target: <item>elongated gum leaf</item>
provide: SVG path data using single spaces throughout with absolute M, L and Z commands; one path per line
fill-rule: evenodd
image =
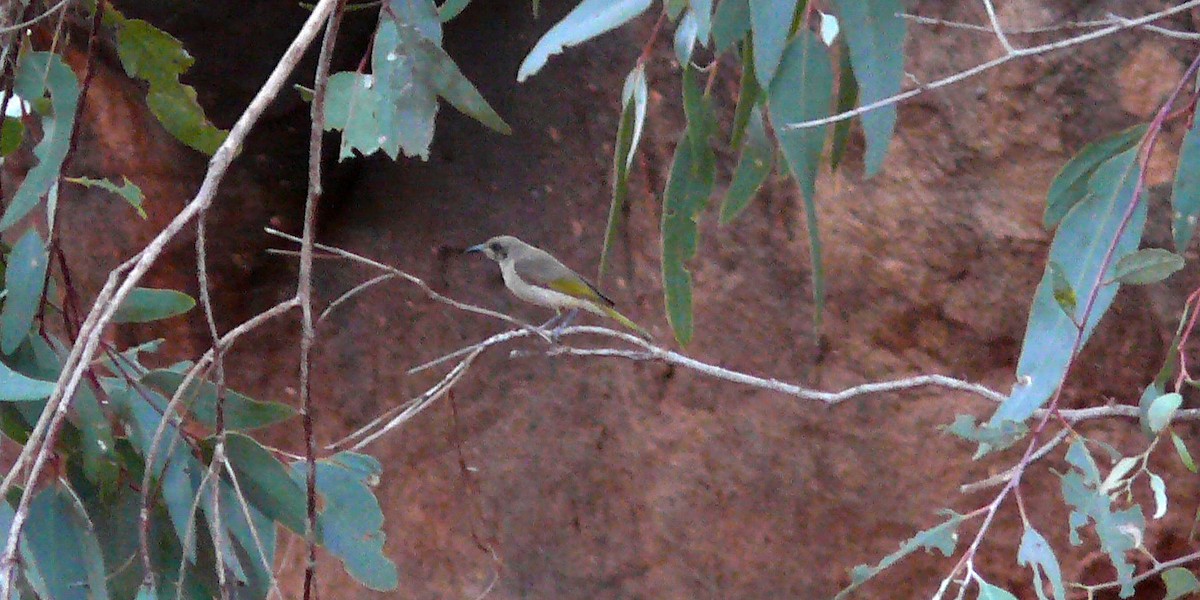
M 732 222 L 748 205 L 770 173 L 773 166 L 775 150 L 766 132 L 761 110 L 756 107 L 751 112 L 746 136 L 736 168 L 720 212 L 720 223 L 725 224 Z
M 48 253 L 36 229 L 30 228 L 21 237 L 14 246 L 9 256 L 5 279 L 6 296 L 0 316 L 0 350 L 11 355 L 29 334 L 42 300 L 49 258 Z
M 622 111 L 617 133 L 613 163 L 613 193 L 598 271 L 597 281 L 603 278 L 608 262 L 608 258 L 615 242 L 621 215 L 628 192 L 628 172 L 639 142 L 645 118 L 648 92 L 643 65 L 638 64 L 627 76 L 622 95 Z
M 1181 144 L 1178 165 L 1171 198 L 1173 239 L 1176 249 L 1181 252 L 1190 244 L 1197 222 L 1197 216 L 1200 211 L 1200 129 L 1194 125 L 1188 131 Z
M 764 87 L 768 87 L 775 75 L 788 45 L 788 37 L 797 7 L 797 0 L 753 0 L 749 5 L 753 47 L 755 73 L 758 80 Z
M 717 7 L 713 20 L 711 34 L 714 45 L 714 52 L 719 55 L 723 53 L 737 42 L 743 39 L 751 30 L 749 0 L 721 0 Z
M 826 130 L 825 126 L 797 129 L 785 129 L 783 124 L 820 118 L 828 115 L 832 94 L 833 75 L 828 54 L 824 45 L 814 33 L 802 29 L 788 47 L 775 78 L 768 89 L 768 104 L 771 123 L 775 126 L 776 133 L 790 172 L 799 185 L 803 196 L 811 254 L 815 331 L 820 332 L 825 298 L 822 248 L 816 212 L 815 187 Z
M 685 263 L 695 255 L 697 247 L 697 217 L 706 205 L 712 190 L 714 164 L 712 155 L 694 157 L 692 144 L 688 143 L 686 132 L 677 144 L 665 194 L 662 220 L 663 252 L 662 266 L 667 318 L 681 346 L 690 343 L 693 333 L 692 280 Z
M 522 82 L 537 72 L 544 66 L 551 55 L 560 53 L 567 47 L 574 46 L 618 27 L 641 14 L 651 5 L 651 0 L 584 0 L 561 21 L 552 27 L 538 42 L 522 62 L 518 70 L 517 81 Z
M 1089 183 L 1089 193 L 1062 220 L 1051 246 L 1049 260 L 1062 266 L 1065 277 L 1080 298 L 1095 297 L 1087 322 L 1082 321 L 1082 306 L 1073 317 L 1066 316 L 1054 298 L 1050 272 L 1044 276 L 1035 293 L 1017 370 L 1017 382 L 1011 394 L 994 413 L 989 424 L 994 426 L 1006 420 L 1022 423 L 1048 400 L 1063 379 L 1077 336 L 1082 336 L 1081 345 L 1086 342 L 1095 326 L 1110 306 L 1119 286 L 1109 284 L 1100 278 L 1106 251 L 1115 244 L 1113 259 L 1118 260 L 1137 249 L 1146 221 L 1145 202 L 1133 204 L 1138 195 L 1137 184 L 1139 168 L 1136 149 L 1130 149 L 1108 160 L 1096 170 Z
M 53 483 L 38 493 L 30 505 L 28 519 L 23 534 L 23 557 L 40 575 L 46 597 L 58 600 L 106 600 L 108 596 L 101 550 L 92 525 L 74 493 L 62 483 Z
M 1161 281 L 1183 268 L 1185 262 L 1183 257 L 1166 250 L 1157 248 L 1146 248 L 1123 257 L 1115 263 L 1110 275 L 1111 279 L 1124 284 L 1137 285 L 1145 285 Z
M 0 363 L 0 402 L 21 402 L 42 400 L 50 396 L 55 388 L 55 382 L 34 379 L 21 374 L 13 370 L 3 363 Z
M 730 147 L 740 149 L 745 130 L 749 120 L 751 111 L 755 106 L 763 103 L 763 92 L 755 78 L 753 66 L 753 47 L 749 44 L 743 44 L 742 63 L 738 97 L 730 140 Z
M 296 414 L 294 409 L 285 404 L 271 402 L 259 401 L 232 390 L 225 389 L 224 410 L 225 425 L 227 429 L 246 431 L 264 427 L 287 420 Z M 213 383 L 205 381 L 198 386 L 193 382 L 183 396 L 189 399 L 188 410 L 196 419 L 207 427 L 214 428 L 216 423 L 217 389 Z M 176 371 L 165 369 L 158 369 L 146 374 L 140 381 L 158 389 L 168 396 L 172 396 L 183 382 L 184 375 Z
M 1146 125 L 1138 125 L 1086 145 L 1064 165 L 1052 182 L 1047 197 L 1047 202 L 1043 222 L 1044 227 L 1048 229 L 1055 227 L 1073 206 L 1084 198 L 1088 190 L 1088 181 L 1097 168 L 1112 157 L 1129 149 L 1143 136 L 1146 130 Z
M 51 111 L 42 117 L 43 136 L 33 150 L 38 163 L 28 171 L 0 220 L 0 230 L 7 230 L 35 208 L 42 198 L 50 192 L 57 179 L 70 146 L 70 138 L 79 97 L 79 87 L 74 73 L 55 53 L 26 51 L 21 54 L 13 84 L 14 93 L 27 100 L 33 101 L 49 94 Z
M 904 75 L 903 62 L 906 31 L 905 21 L 901 16 L 905 10 L 901 0 L 839 0 L 837 4 L 855 76 L 858 83 L 860 105 L 868 105 L 899 93 Z M 894 103 L 870 111 L 860 116 L 866 140 L 865 171 L 869 177 L 878 172 L 882 165 L 895 127 L 896 109 Z
M 186 313 L 195 306 L 195 300 L 187 294 L 170 289 L 134 288 L 118 308 L 113 318 L 113 323 L 145 323 L 165 319 Z

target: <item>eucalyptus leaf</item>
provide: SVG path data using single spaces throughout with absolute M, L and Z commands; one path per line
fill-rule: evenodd
M 1195 574 L 1188 569 L 1183 567 L 1175 567 L 1164 571 L 1161 575 L 1162 579 L 1166 587 L 1166 594 L 1163 600 L 1177 600 L 1186 596 L 1193 595 L 1200 590 L 1200 582 Z
M 800 129 L 786 129 L 783 124 L 828 116 L 832 94 L 833 76 L 827 50 L 816 34 L 802 29 L 788 46 L 777 73 L 769 88 L 768 99 L 769 114 L 790 172 L 799 185 L 804 199 L 806 222 L 810 245 L 812 292 L 814 303 L 814 329 L 820 332 L 825 299 L 824 270 L 821 241 L 816 212 L 815 187 L 826 130 L 824 126 Z
M 13 82 L 13 93 L 31 102 L 50 95 L 50 110 L 41 116 L 42 137 L 33 150 L 38 162 L 27 173 L 11 199 L 0 221 L 0 230 L 7 230 L 32 211 L 57 181 L 70 146 L 70 139 L 80 92 L 74 73 L 56 53 L 27 51 L 21 53 Z
M 1054 298 L 1051 273 L 1044 275 L 1035 293 L 1017 369 L 1017 382 L 1011 394 L 994 413 L 990 421 L 993 426 L 1005 421 L 1023 422 L 1048 400 L 1061 383 L 1078 337 L 1079 346 L 1085 345 L 1095 326 L 1110 307 L 1119 285 L 1107 285 L 1099 277 L 1109 246 L 1113 247 L 1113 259 L 1118 260 L 1137 249 L 1146 221 L 1146 202 L 1136 202 L 1139 165 L 1135 148 L 1119 154 L 1100 166 L 1090 179 L 1088 196 L 1073 207 L 1060 224 L 1050 248 L 1049 260 L 1062 266 L 1064 275 L 1080 298 L 1093 298 L 1091 311 L 1086 322 L 1068 317 Z M 1131 210 L 1132 214 L 1127 221 L 1123 215 Z
M 1191 241 L 1197 222 L 1197 217 L 1200 212 L 1200 130 L 1194 125 L 1185 135 L 1180 147 L 1178 164 L 1171 198 L 1173 239 L 1175 247 L 1179 252 L 1183 252 Z
M 1099 166 L 1115 156 L 1129 150 L 1145 133 L 1147 125 L 1138 125 L 1086 145 L 1062 167 L 1052 182 L 1047 195 L 1047 203 L 1042 225 L 1048 229 L 1055 227 L 1073 206 L 1085 198 L 1088 190 L 1088 182 Z
M 1151 403 L 1147 415 L 1148 425 L 1153 433 L 1159 433 L 1170 423 L 1175 413 L 1182 403 L 1182 396 L 1178 393 L 1169 393 L 1158 397 Z
M 906 24 L 901 15 L 906 11 L 901 0 L 837 0 L 837 6 L 859 90 L 858 101 L 864 106 L 889 98 L 900 92 L 904 74 L 903 64 Z M 865 164 L 867 176 L 875 175 L 882 166 L 895 126 L 897 113 L 895 103 L 866 112 L 860 117 L 866 140 Z
M 522 82 L 539 71 L 544 66 L 551 55 L 560 53 L 567 47 L 574 46 L 618 27 L 643 13 L 651 4 L 651 0 L 583 0 L 562 20 L 541 37 L 523 61 L 518 70 L 517 81 Z
M 765 87 L 769 87 L 784 56 L 785 51 L 789 44 L 788 40 L 793 20 L 798 4 L 798 0 L 752 0 L 749 5 L 754 55 L 754 67 L 757 80 Z
M 48 251 L 36 229 L 30 228 L 17 241 L 8 257 L 5 275 L 5 288 L 7 293 L 0 316 L 0 349 L 6 354 L 12 354 L 28 336 L 42 303 L 49 257 Z
M 1146 248 L 1123 257 L 1115 263 L 1110 274 L 1111 279 L 1124 284 L 1141 285 L 1159 282 L 1183 268 L 1185 262 L 1183 257 L 1164 249 L 1154 248 Z
M 122 302 L 115 313 L 113 319 L 113 323 L 146 323 L 165 319 L 183 314 L 191 310 L 197 304 L 192 297 L 176 290 L 147 288 L 134 288 Z

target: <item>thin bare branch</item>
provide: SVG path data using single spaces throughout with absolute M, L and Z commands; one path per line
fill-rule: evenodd
M 999 22 L 992 0 L 983 0 L 983 1 L 993 32 L 996 36 L 1005 50 L 1007 54 L 1012 54 L 1017 51 L 1011 44 L 1006 36 L 1004 31 Z

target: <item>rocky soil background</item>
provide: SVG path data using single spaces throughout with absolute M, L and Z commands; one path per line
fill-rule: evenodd
M 827 598 L 849 582 L 848 568 L 880 559 L 913 533 L 938 522 L 938 507 L 968 511 L 991 499 L 987 492 L 964 498 L 957 487 L 1008 467 L 1015 455 L 971 462 L 973 448 L 936 431 L 960 413 L 988 414 L 990 407 L 978 398 L 935 389 L 860 398 L 832 408 L 653 364 L 541 356 L 511 358 L 501 349 L 484 357 L 451 396 L 368 449 L 385 464 L 378 494 L 386 515 L 387 551 L 401 569 L 400 593 L 368 594 L 328 559 L 320 569 L 321 598 L 474 598 L 496 578 L 490 598 Z M 1040 225 L 1045 193 L 1057 169 L 1086 141 L 1149 118 L 1196 51 L 1195 44 L 1134 31 L 1054 54 L 1020 61 L 901 105 L 897 136 L 881 175 L 864 180 L 859 136 L 845 168 L 822 177 L 818 200 L 829 286 L 825 336 L 814 343 L 808 250 L 799 192 L 778 175 L 737 223 L 718 228 L 715 210 L 705 214 L 696 274 L 696 337 L 686 352 L 708 362 L 826 389 L 920 373 L 942 373 L 1008 389 L 1050 236 Z M 430 161 L 365 159 L 330 166 L 318 239 L 411 271 L 448 295 L 533 320 L 548 316 L 507 296 L 494 264 L 454 251 L 504 232 L 543 246 L 584 273 L 594 273 L 602 242 L 621 83 L 647 38 L 654 16 L 564 54 L 524 85 L 514 83 L 517 65 L 542 32 L 572 5 L 547 0 L 535 21 L 527 1 L 477 1 L 446 28 L 446 48 L 516 132 L 501 137 L 443 106 Z M 76 169 L 91 176 L 127 175 L 147 193 L 147 222 L 108 196 L 72 189 L 60 202 L 65 249 L 79 287 L 92 295 L 111 267 L 139 247 L 195 193 L 206 159 L 172 141 L 142 108 L 142 93 L 110 55 L 92 87 Z M 502 325 L 431 302 L 413 287 L 391 282 L 356 297 L 321 326 L 315 379 L 320 438 L 329 442 L 426 389 L 439 374 L 404 375 L 407 368 L 499 331 Z M 262 233 L 266 224 L 297 232 L 306 176 L 307 104 L 288 92 L 251 139 L 210 217 L 215 302 L 222 327 L 231 327 L 293 292 L 294 260 L 264 252 L 281 244 Z M 180 37 L 197 59 L 189 80 L 219 126 L 232 123 L 306 15 L 292 0 L 186 3 L 125 0 L 116 5 Z M 668 341 L 658 266 L 660 195 L 682 122 L 676 66 L 665 41 L 650 68 L 651 113 L 633 174 L 629 211 L 606 288 L 626 313 Z M 1156 289 L 1124 289 L 1075 370 L 1067 398 L 1073 407 L 1133 401 L 1160 363 L 1184 297 L 1197 283 L 1193 268 Z M 234 386 L 261 399 L 295 399 L 298 323 L 288 319 L 240 343 L 227 365 Z M 979 64 L 1003 51 L 993 36 L 943 27 L 911 25 L 906 69 L 920 83 Z M 1033 467 L 1023 493 L 1037 525 L 1058 551 L 1066 576 L 1091 582 L 1112 579 L 1106 559 L 1068 544 L 1054 460 Z M 1014 0 L 998 3 L 1002 20 L 1013 29 L 1155 10 L 1164 2 Z M 1161 560 L 1187 552 L 1196 480 L 1164 455 L 1160 469 L 1175 481 L 1171 518 L 1151 524 L 1146 545 Z M 860 598 L 928 597 L 953 561 L 920 554 L 861 590 Z M 1019 525 L 1011 514 L 994 528 L 978 566 L 990 581 L 1030 598 L 1029 572 L 1015 564 Z M 163 362 L 195 356 L 209 341 L 199 316 L 162 327 L 119 332 L 125 342 L 166 335 L 173 341 Z M 196 292 L 194 252 L 185 238 L 161 264 L 149 283 Z M 323 261 L 314 284 L 323 303 L 374 274 L 343 263 Z M 372 18 L 362 10 L 347 17 L 339 62 L 351 69 L 365 48 Z M 986 23 L 980 3 L 913 2 L 912 13 Z M 1142 444 L 1135 424 L 1119 421 L 1084 429 L 1130 452 Z M 1151 174 L 1154 185 L 1170 182 L 1183 123 L 1174 123 Z M 297 591 L 303 546 L 298 542 L 281 552 L 287 592 Z M 727 126 L 737 85 L 731 67 L 718 79 L 717 98 Z M 1147 242 L 1166 245 L 1168 219 L 1158 206 Z M 298 452 L 302 441 L 293 428 L 271 432 L 273 443 Z M 1196 15 L 1182 15 L 1163 24 L 1194 32 Z M 1161 598 L 1161 590 L 1148 583 L 1138 597 Z M 10 160 L 4 190 L 20 165 Z M 726 175 L 737 157 L 722 158 Z

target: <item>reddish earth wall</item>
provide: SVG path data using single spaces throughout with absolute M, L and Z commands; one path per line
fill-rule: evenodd
M 847 568 L 880 558 L 917 530 L 937 522 L 936 508 L 973 509 L 989 496 L 960 497 L 956 486 L 1005 468 L 1013 456 L 973 464 L 971 448 L 936 432 L 959 412 L 988 413 L 985 401 L 934 389 L 862 398 L 832 409 L 654 364 L 544 357 L 511 359 L 498 350 L 484 357 L 452 395 L 370 449 L 386 466 L 378 492 L 386 514 L 387 550 L 400 567 L 402 598 L 474 597 L 499 572 L 492 598 L 687 598 L 828 597 L 848 581 Z M 1017 359 L 1029 299 L 1041 272 L 1049 235 L 1039 226 L 1045 192 L 1057 168 L 1085 141 L 1147 118 L 1194 48 L 1142 32 L 1124 34 L 1066 52 L 1018 62 L 902 105 L 896 139 L 882 174 L 866 181 L 860 172 L 861 138 L 853 139 L 851 164 L 818 186 L 830 293 L 823 344 L 812 343 L 809 262 L 798 191 L 776 176 L 738 223 L 718 229 L 713 210 L 704 217 L 696 277 L 696 340 L 686 351 L 707 361 L 826 389 L 933 371 L 1007 388 Z M 476 2 L 447 28 L 447 48 L 516 132 L 499 137 L 444 106 L 430 162 L 368 159 L 330 168 L 319 239 L 410 270 L 452 296 L 532 319 L 546 316 L 508 297 L 492 263 L 446 252 L 503 232 L 540 244 L 585 272 L 593 272 L 604 231 L 618 90 L 649 29 L 650 19 L 557 58 L 526 85 L 512 82 L 520 58 L 565 6 L 546 1 L 548 15 L 533 23 L 526 2 Z M 173 143 L 140 107 L 138 89 L 108 60 L 89 98 L 88 128 L 75 168 L 91 175 L 127 174 L 146 191 L 150 222 L 135 221 L 126 207 L 98 194 L 72 192 L 62 202 L 67 255 L 84 289 L 95 290 L 109 267 L 139 246 L 193 194 L 205 160 Z M 405 376 L 406 368 L 498 331 L 498 323 L 455 312 L 400 284 L 387 284 L 357 297 L 321 327 L 316 383 L 321 438 L 329 441 L 425 389 L 436 375 Z M 289 259 L 263 253 L 276 244 L 260 231 L 269 223 L 295 231 L 303 194 L 306 105 L 286 93 L 242 154 L 211 218 L 216 301 L 223 326 L 230 327 L 291 293 L 295 274 Z M 118 3 L 181 37 L 199 58 L 190 79 L 217 120 L 227 126 L 262 79 L 303 14 L 292 2 L 263 1 L 253 11 L 214 1 L 190 9 L 135 2 Z M 625 312 L 666 340 L 658 262 L 659 195 L 681 125 L 677 77 L 664 44 L 651 69 L 651 115 L 633 177 L 629 214 L 607 288 Z M 1183 295 L 1196 283 L 1192 269 L 1166 288 L 1124 290 L 1081 361 L 1068 396 L 1073 406 L 1132 401 L 1161 358 Z M 255 396 L 287 401 L 295 398 L 296 322 L 287 319 L 240 344 L 229 365 L 230 377 Z M 907 68 L 921 82 L 977 64 L 1001 51 L 993 37 L 970 32 L 913 26 Z M 1045 464 L 1035 467 L 1024 491 L 1036 522 L 1059 551 L 1068 577 L 1109 578 L 1104 563 L 1068 546 L 1056 479 Z M 1160 2 L 1119 2 L 1078 10 L 1063 1 L 1002 2 L 1002 17 L 1017 27 L 1147 10 Z M 859 594 L 861 598 L 928 597 L 952 562 L 921 556 L 903 564 Z M 1017 525 L 1011 515 L 999 522 L 978 566 L 989 579 L 1029 597 L 1028 573 L 1015 566 Z M 1163 558 L 1182 552 L 1194 500 L 1182 493 L 1195 479 L 1163 463 L 1179 483 L 1173 522 L 1153 525 L 1149 546 Z M 162 263 L 151 283 L 195 290 L 192 243 L 186 239 Z M 324 303 L 371 275 L 353 266 L 321 262 L 315 288 Z M 199 320 L 124 336 L 174 335 L 172 358 L 192 356 L 206 341 Z M 321 565 L 322 598 L 367 598 L 331 560 Z M 1132 424 L 1114 422 L 1084 429 L 1129 451 L 1141 444 Z M 913 12 L 981 23 L 979 6 L 922 2 Z M 343 63 L 356 63 L 370 18 L 356 12 L 348 22 Z M 727 120 L 736 83 L 727 71 L 716 87 Z M 292 430 L 273 432 L 274 442 L 297 451 L 302 441 Z M 1149 235 L 1166 241 L 1165 214 L 1159 212 Z M 1155 169 L 1155 184 L 1169 180 L 1174 158 Z M 302 564 L 297 543 L 283 559 Z M 1178 124 L 1169 131 L 1169 150 L 1182 134 Z M 1192 30 L 1190 14 L 1169 24 Z

